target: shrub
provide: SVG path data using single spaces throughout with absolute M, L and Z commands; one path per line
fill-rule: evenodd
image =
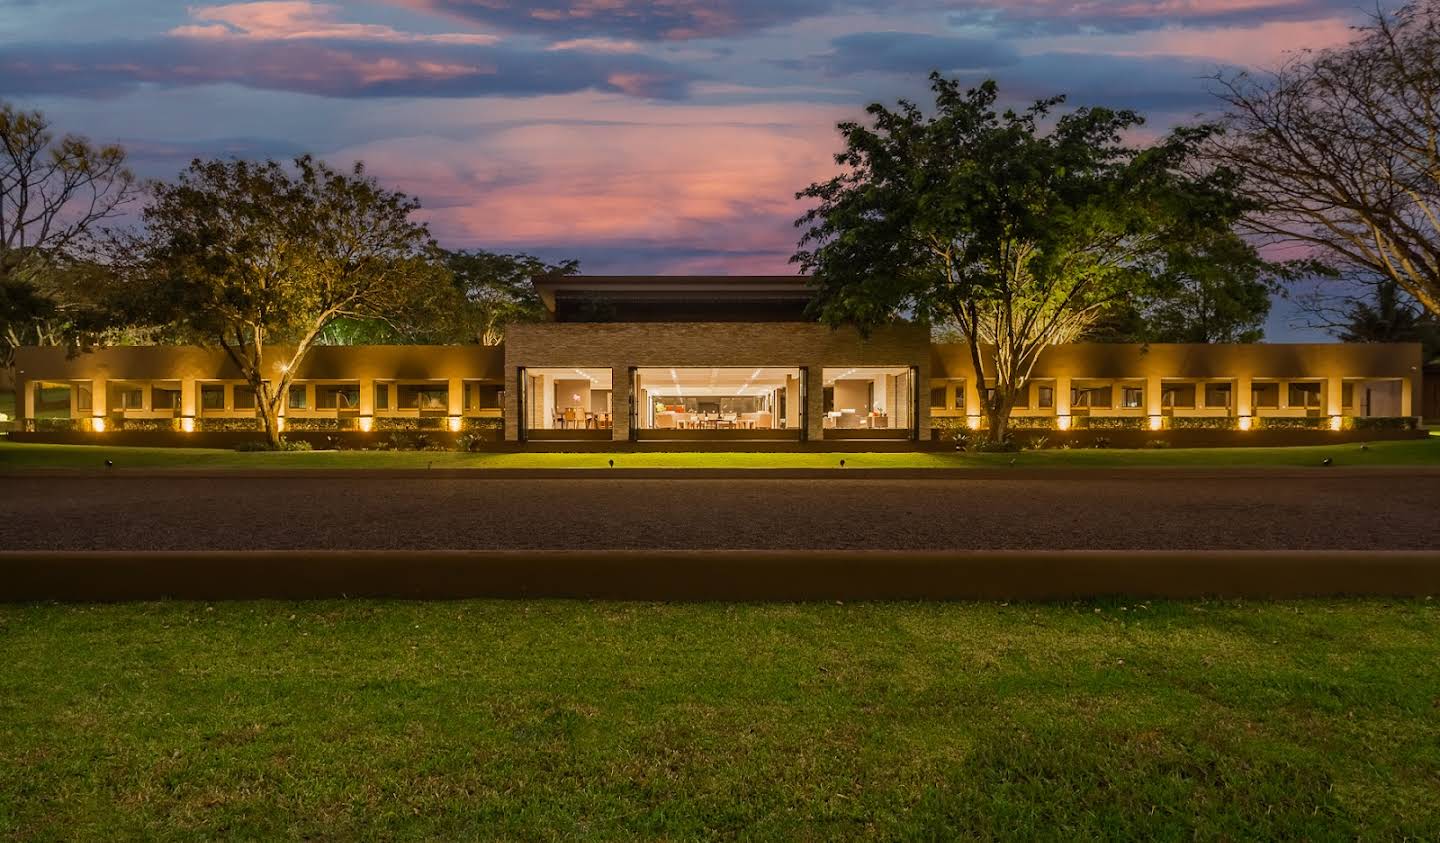
M 1083 427 L 1093 430 L 1143 430 L 1148 429 L 1148 418 L 1137 416 L 1112 417 L 1108 416 L 1090 416 L 1088 417 L 1079 417 L 1087 419 Z
M 1109 438 L 1104 436 L 1096 436 L 1092 441 L 1092 447 L 1098 449 L 1105 449 L 1110 447 L 1111 443 Z
M 340 431 L 340 420 L 336 418 L 287 418 L 285 425 L 286 430 L 313 432 Z
M 1010 428 L 1016 430 L 1054 430 L 1057 422 L 1053 416 L 1015 416 L 1010 419 L 1009 424 Z
M 1043 450 L 1047 445 L 1050 437 L 1043 435 L 1037 435 L 1029 438 L 1025 446 L 1028 450 Z
M 1171 429 L 1208 430 L 1233 430 L 1238 428 L 1237 421 L 1234 417 L 1226 416 L 1219 417 L 1173 417 L 1169 420 Z
M 1413 430 L 1417 428 L 1417 423 L 1415 417 L 1353 417 L 1347 420 L 1351 428 L 1358 430 Z
M 1258 428 L 1277 430 L 1317 430 L 1329 427 L 1329 419 L 1325 417 L 1310 417 L 1257 417 L 1255 420 Z
M 308 441 L 282 439 L 278 446 L 271 446 L 268 442 L 260 441 L 246 441 L 238 443 L 233 449 L 238 452 L 261 452 L 280 451 L 297 452 L 314 450 Z
M 1163 449 L 1171 447 L 1171 443 L 1167 440 L 1163 439 L 1149 439 L 1144 445 L 1145 448 L 1154 449 Z
M 457 437 L 456 442 L 457 450 L 469 452 L 476 452 L 484 450 L 486 442 L 488 441 L 485 437 L 473 432 L 466 432 Z
M 197 431 L 210 432 L 251 432 L 260 429 L 260 421 L 256 418 L 212 418 L 200 417 L 195 420 Z
M 42 432 L 76 431 L 82 429 L 82 419 L 39 418 L 32 421 L 35 430 Z

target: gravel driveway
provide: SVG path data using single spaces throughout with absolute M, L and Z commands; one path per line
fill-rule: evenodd
M 1067 549 L 1432 549 L 1440 546 L 1440 471 L 1319 469 L 1230 471 L 1164 470 L 998 472 L 875 478 L 836 475 L 818 479 L 645 479 L 574 473 L 546 479 L 484 475 L 433 478 L 366 473 L 321 476 L 287 473 L 264 477 L 215 475 L 11 476 L 0 478 L 0 549 L 247 549 L 251 548 L 602 549 L 644 548 Z

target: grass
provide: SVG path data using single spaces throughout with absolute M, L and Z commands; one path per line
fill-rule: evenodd
M 985 838 L 1034 839 L 1440 839 L 1440 670 L 1440 607 L 1430 601 L 1245 603 L 655 605 L 570 602 L 355 602 L 0 606 L 0 836 L 22 839 L 600 839 L 732 837 L 763 839 Z
M 850 468 L 963 468 L 1012 465 L 1034 467 L 1095 467 L 1192 466 L 1196 467 L 1315 466 L 1326 456 L 1342 466 L 1440 465 L 1440 436 L 1426 439 L 1368 443 L 1363 451 L 1360 444 L 1272 448 L 1147 449 L 1143 450 L 1100 449 L 1053 450 L 982 454 L 934 452 L 850 453 L 677 452 L 673 453 L 498 453 L 351 451 L 244 453 L 227 450 L 25 444 L 0 441 L 0 470 L 39 468 L 100 468 L 108 458 L 121 468 L 261 469 L 334 468 L 605 468 L 613 458 L 617 468 L 838 468 L 842 458 Z

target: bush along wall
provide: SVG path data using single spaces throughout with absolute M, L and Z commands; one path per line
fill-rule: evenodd
M 1221 417 L 1171 417 L 1167 419 L 1169 428 L 1177 430 L 1233 430 L 1238 429 L 1237 419 L 1229 416 Z
M 1144 416 L 1107 417 L 1101 416 L 1075 416 L 1072 420 L 1076 428 L 1101 431 L 1106 430 L 1149 430 L 1149 419 Z
M 1418 426 L 1416 417 L 1352 417 L 1347 419 L 1349 429 L 1362 430 L 1416 430 Z
M 1329 417 L 1261 417 L 1257 416 L 1254 423 L 1259 429 L 1274 430 L 1313 430 L 1328 429 L 1330 425 Z

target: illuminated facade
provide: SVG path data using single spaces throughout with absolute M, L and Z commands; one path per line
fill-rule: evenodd
M 796 277 L 569 277 L 536 281 L 551 320 L 511 326 L 504 346 L 380 346 L 315 348 L 295 374 L 283 409 L 285 431 L 375 435 L 386 431 L 431 430 L 513 443 L 619 442 L 644 443 L 928 442 L 943 430 L 983 425 L 977 383 L 966 346 L 932 343 L 924 327 L 900 324 L 865 335 L 805 319 L 808 288 Z M 1418 344 L 1306 344 L 1186 345 L 1075 344 L 1051 348 L 1041 357 L 1013 415 L 1016 430 L 1080 431 L 1329 430 L 1411 426 L 1421 391 L 1421 353 Z M 222 351 L 186 347 L 116 347 L 68 356 L 63 349 L 20 349 L 15 383 L 18 430 L 41 432 L 235 434 L 257 430 L 252 390 Z

